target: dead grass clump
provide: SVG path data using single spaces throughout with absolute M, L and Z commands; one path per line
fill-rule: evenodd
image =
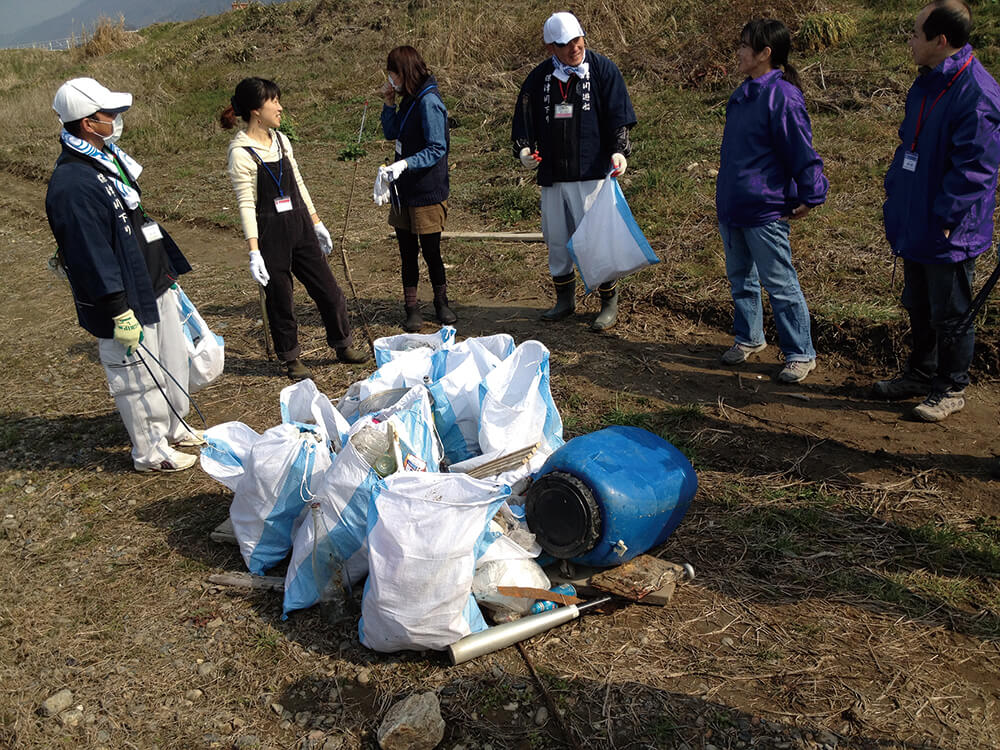
M 854 18 L 844 13 L 821 13 L 807 16 L 803 19 L 797 36 L 799 46 L 803 49 L 816 52 L 845 43 L 853 37 L 857 28 Z
M 90 34 L 84 31 L 79 43 L 73 46 L 80 51 L 84 57 L 98 57 L 136 46 L 142 42 L 141 36 L 135 32 L 125 29 L 124 15 L 119 15 L 117 22 L 101 15 Z

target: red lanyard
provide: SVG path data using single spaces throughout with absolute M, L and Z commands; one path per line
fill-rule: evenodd
M 931 106 L 927 113 L 928 118 L 939 101 L 969 65 L 974 55 L 972 54 L 933 101 Z M 918 117 L 915 133 L 911 148 L 911 152 L 916 152 L 918 139 L 925 119 L 923 115 L 927 97 L 925 95 L 922 101 L 920 110 Z
M 567 102 L 567 97 L 571 90 L 571 87 L 567 85 L 565 89 L 563 86 L 563 82 L 557 78 L 557 83 L 559 87 L 562 98 L 563 103 Z M 570 82 L 567 79 L 567 84 Z

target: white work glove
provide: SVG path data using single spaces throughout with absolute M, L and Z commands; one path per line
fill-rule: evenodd
M 389 182 L 389 175 L 387 167 L 381 165 L 378 169 L 374 185 L 373 196 L 373 200 L 377 206 L 385 205 L 390 201 Z
M 258 250 L 252 250 L 249 252 L 250 260 L 250 271 L 253 278 L 261 285 L 266 287 L 269 282 L 270 277 L 262 257 Z
M 538 154 L 537 149 L 533 152 L 529 147 L 525 147 L 520 150 L 519 158 L 523 166 L 528 169 L 535 169 L 542 160 Z
M 333 245 L 331 236 L 329 232 L 322 221 L 314 224 L 314 228 L 319 244 L 320 248 L 325 255 L 330 255 Z
M 611 162 L 613 169 L 610 176 L 619 177 L 625 173 L 627 166 L 627 162 L 625 156 L 620 153 L 614 153 L 611 158 Z
M 386 168 L 389 176 L 389 182 L 393 182 L 398 179 L 403 172 L 407 169 L 408 165 L 405 160 L 400 160 L 391 164 Z

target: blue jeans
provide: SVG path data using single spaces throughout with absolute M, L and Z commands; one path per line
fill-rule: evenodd
M 777 329 L 779 344 L 787 362 L 814 360 L 816 355 L 812 344 L 809 311 L 800 287 L 796 271 L 792 265 L 789 238 L 789 223 L 779 220 L 760 227 L 744 228 L 720 223 L 719 228 L 725 249 L 727 276 L 730 282 L 734 308 L 733 334 L 737 343 L 756 346 L 764 342 L 761 284 L 767 289 Z
M 909 315 L 913 341 L 913 347 L 908 363 L 910 374 L 930 381 L 931 392 L 962 391 L 969 383 L 969 371 L 974 351 L 974 328 L 970 325 L 962 336 L 949 340 L 952 333 L 971 305 L 975 258 L 960 263 L 926 264 L 904 259 L 904 282 L 901 301 Z

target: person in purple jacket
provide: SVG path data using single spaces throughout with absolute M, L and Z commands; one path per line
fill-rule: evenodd
M 886 236 L 895 256 L 902 257 L 904 279 L 901 300 L 909 315 L 913 345 L 905 370 L 896 377 L 874 383 L 874 393 L 886 399 L 924 398 L 913 410 L 914 417 L 936 423 L 963 408 L 974 347 L 974 328 L 958 329 L 971 304 L 975 258 L 991 247 L 1000 149 L 1000 87 L 975 57 L 968 40 L 971 28 L 971 12 L 961 0 L 939 0 L 926 5 L 917 15 L 909 45 L 920 73 L 908 93 L 903 123 L 899 131 L 900 142 L 885 178 L 886 201 L 883 208 Z
M 784 362 L 776 378 L 785 383 L 800 383 L 816 367 L 808 308 L 791 261 L 789 220 L 801 219 L 814 207 L 824 202 L 828 188 L 822 161 L 812 146 L 811 126 L 795 69 L 787 63 L 791 37 L 786 26 L 775 19 L 758 19 L 744 25 L 737 54 L 739 71 L 747 76 L 728 101 L 716 195 L 718 221 L 726 256 L 726 268 L 734 304 L 734 345 L 721 355 L 722 364 L 738 365 L 765 348 L 761 284 L 768 290 Z

